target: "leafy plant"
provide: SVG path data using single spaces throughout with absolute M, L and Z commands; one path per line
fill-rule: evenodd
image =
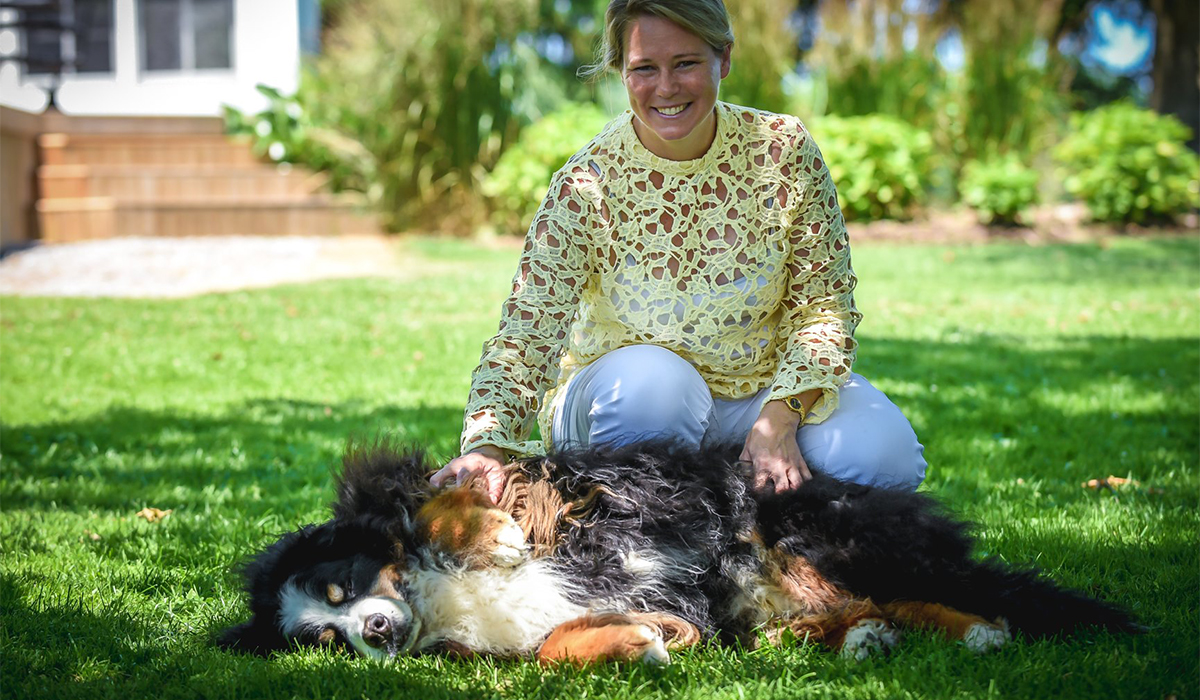
M 452 0 L 430 3 L 413 0 L 366 1 L 349 3 L 327 35 L 325 53 L 307 69 L 298 94 L 290 98 L 300 109 L 294 143 L 281 139 L 275 153 L 334 173 L 335 186 L 364 192 L 391 231 L 426 223 L 461 230 L 471 227 L 480 213 L 478 190 L 484 175 L 518 133 L 522 122 L 519 85 L 536 83 L 541 58 L 520 41 L 523 32 L 536 25 L 538 0 Z M 274 118 L 268 121 L 273 129 L 279 125 Z
M 1015 155 L 978 161 L 971 161 L 965 166 L 960 184 L 960 193 L 963 201 L 978 212 L 982 222 L 989 224 L 1012 225 L 1018 223 L 1020 214 L 1038 201 L 1038 172 L 1027 166 Z
M 521 233 L 527 227 L 545 195 L 553 173 L 565 163 L 568 158 L 585 145 L 601 130 L 609 118 L 597 107 L 590 104 L 566 103 L 561 108 L 523 130 L 518 141 L 503 154 L 483 184 L 483 191 L 488 198 L 492 211 L 492 221 L 504 232 Z
M 928 134 L 896 118 L 880 115 L 841 117 L 829 115 L 815 121 L 812 129 L 837 187 L 840 204 L 846 219 L 902 219 L 910 217 L 916 208 L 925 202 L 931 174 L 932 140 Z
M 1143 222 L 1169 219 L 1200 206 L 1200 158 L 1185 146 L 1191 131 L 1173 117 L 1160 115 L 1127 102 L 1120 102 L 1097 110 L 1072 115 L 1070 134 L 1055 148 L 1054 155 L 1066 168 L 1065 189 L 1084 200 L 1095 220 L 1117 222 Z
M 787 109 L 788 100 L 783 88 L 785 76 L 793 72 L 797 56 L 795 33 L 784 19 L 794 10 L 794 4 L 786 0 L 730 0 L 726 3 L 735 34 L 735 44 L 732 56 L 732 69 L 728 77 L 722 81 L 721 94 L 723 100 L 759 109 L 779 112 Z

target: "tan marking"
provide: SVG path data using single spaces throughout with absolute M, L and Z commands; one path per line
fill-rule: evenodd
M 325 628 L 318 636 L 317 640 L 318 644 L 330 644 L 336 639 L 336 632 L 331 628 Z
M 805 558 L 788 554 L 774 549 L 767 553 L 765 564 L 768 572 L 768 578 L 774 581 L 784 593 L 801 604 L 808 614 L 818 614 L 844 605 L 852 596 L 820 574 L 814 566 Z
M 381 569 L 372 588 L 369 592 L 369 596 L 396 599 L 403 598 L 398 588 L 402 579 L 400 572 L 395 564 L 389 564 Z
M 891 618 L 906 625 L 921 629 L 932 629 L 940 631 L 952 640 L 962 640 L 973 626 L 980 625 L 994 627 L 996 626 L 979 616 L 962 612 L 939 604 L 907 601 L 898 601 L 882 605 L 883 612 Z
M 539 662 L 544 665 L 556 662 L 564 662 L 581 665 L 611 661 L 641 660 L 657 640 L 651 635 L 646 634 L 647 625 L 639 624 L 631 615 L 609 614 L 584 616 L 564 623 L 555 629 L 539 649 L 536 655 Z
M 345 598 L 343 589 L 338 585 L 334 583 L 327 584 L 326 593 L 327 601 L 332 605 L 339 605 Z
M 822 643 L 836 650 L 840 649 L 849 630 L 862 621 L 868 619 L 878 619 L 886 623 L 884 613 L 868 599 L 856 599 L 847 601 L 845 605 L 818 614 L 805 616 L 791 620 L 782 620 L 780 626 L 766 631 L 767 641 L 777 645 L 784 630 L 789 630 L 799 639 Z

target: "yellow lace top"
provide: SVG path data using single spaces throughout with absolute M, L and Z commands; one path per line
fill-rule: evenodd
M 716 139 L 703 157 L 685 162 L 659 158 L 642 146 L 633 129 L 631 111 L 618 117 L 558 171 L 531 225 L 496 336 L 486 342 L 470 388 L 461 442 L 462 452 L 490 443 L 516 455 L 539 452 L 543 446 L 527 440 L 540 409 L 542 436 L 549 436 L 551 396 L 581 367 L 612 350 L 631 344 L 653 344 L 668 348 L 693 364 L 718 398 L 743 398 L 770 385 L 769 399 L 787 398 L 817 387 L 824 391 L 805 421 L 821 422 L 836 408 L 837 388 L 848 378 L 857 346 L 852 335 L 861 317 L 852 302 L 855 285 L 846 231 L 831 178 L 816 144 L 798 119 L 718 102 Z

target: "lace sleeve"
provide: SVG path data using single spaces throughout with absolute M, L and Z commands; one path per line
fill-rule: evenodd
M 594 206 L 583 191 L 590 174 L 585 168 L 565 169 L 556 174 L 527 234 L 524 249 L 513 283 L 512 292 L 503 306 L 498 333 L 484 344 L 481 360 L 474 373 L 465 411 L 461 447 L 463 453 L 483 445 L 494 445 L 515 456 L 540 452 L 540 444 L 526 442 L 543 396 L 556 377 L 559 360 L 588 275 L 590 230 Z
M 808 415 L 806 422 L 822 422 L 837 407 L 837 390 L 849 377 L 857 346 L 853 333 L 861 318 L 853 299 L 856 278 L 851 267 L 848 237 L 833 182 L 819 150 L 808 135 L 804 133 L 798 156 L 799 177 L 808 179 L 794 215 L 789 236 L 791 255 L 789 263 L 790 283 L 783 300 L 783 312 L 778 333 L 780 360 L 768 400 L 784 399 L 812 389 L 822 389 L 822 395 Z

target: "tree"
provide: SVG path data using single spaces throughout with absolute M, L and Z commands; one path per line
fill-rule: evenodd
M 1176 116 L 1193 131 L 1188 145 L 1194 150 L 1200 150 L 1200 5 L 1194 0 L 1148 0 L 1156 18 L 1155 50 L 1152 69 L 1153 87 L 1150 104 L 1158 113 Z

